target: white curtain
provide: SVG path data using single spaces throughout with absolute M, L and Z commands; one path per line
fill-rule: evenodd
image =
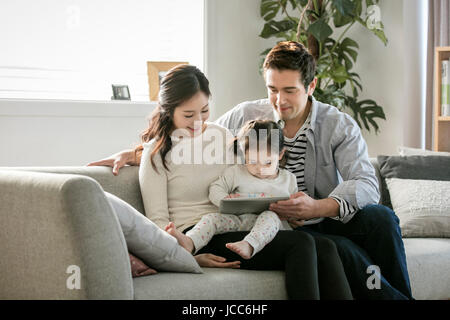
M 403 69 L 404 67 L 403 82 L 403 145 L 410 147 L 423 148 L 425 145 L 425 130 L 426 78 L 426 35 L 427 21 L 426 8 L 427 3 L 422 0 L 403 0 L 403 30 L 404 38 Z

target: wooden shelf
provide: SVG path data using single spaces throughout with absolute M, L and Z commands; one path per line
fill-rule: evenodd
M 450 116 L 442 116 L 441 113 L 441 64 L 443 60 L 448 60 L 450 57 L 450 47 L 436 47 L 435 50 L 434 73 L 434 128 L 433 151 L 443 151 L 450 152 Z

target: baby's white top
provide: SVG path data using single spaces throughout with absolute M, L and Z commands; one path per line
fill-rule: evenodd
M 296 176 L 292 173 L 285 169 L 280 169 L 276 178 L 263 179 L 253 176 L 244 165 L 237 164 L 227 168 L 219 178 L 211 184 L 209 191 L 209 197 L 212 203 L 219 207 L 220 203 L 220 200 L 231 193 L 238 193 L 245 197 L 251 196 L 260 197 L 271 197 L 288 196 L 297 192 L 297 187 Z

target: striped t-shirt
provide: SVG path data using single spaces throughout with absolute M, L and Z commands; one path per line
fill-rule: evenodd
M 311 111 L 304 123 L 293 138 L 284 137 L 284 144 L 288 154 L 287 162 L 285 168 L 296 175 L 298 190 L 308 194 L 308 191 L 306 187 L 304 176 L 307 140 L 306 133 L 310 128 L 311 122 Z M 340 217 L 349 214 L 353 214 L 358 210 L 342 198 L 332 196 L 338 202 L 340 207 L 339 213 Z M 324 219 L 311 219 L 308 224 L 317 223 Z
M 288 156 L 286 165 L 286 169 L 295 174 L 297 179 L 298 190 L 307 193 L 304 177 L 304 168 L 307 142 L 306 135 L 307 130 L 310 128 L 310 119 L 311 113 L 310 113 L 302 127 L 301 127 L 293 138 L 284 137 L 284 143 L 285 147 L 288 152 Z

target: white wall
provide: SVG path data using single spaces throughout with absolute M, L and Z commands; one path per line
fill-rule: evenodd
M 121 102 L 111 101 L 104 102 L 88 101 L 31 100 L 11 99 L 0 99 L 0 166 L 80 166 L 92 161 L 101 159 L 123 149 L 133 148 L 139 141 L 139 133 L 147 127 L 146 117 L 154 107 L 154 103 Z
M 104 102 L 88 102 L 84 103 L 65 101 L 18 101 L 0 100 L 0 166 L 29 165 L 81 165 L 106 156 L 125 148 L 129 148 L 139 141 L 138 135 L 146 126 L 145 116 L 149 114 L 154 105 L 143 104 Z M 213 97 L 212 119 L 216 118 L 241 101 L 266 97 L 266 92 L 262 76 L 258 73 L 260 52 L 276 43 L 275 39 L 264 40 L 258 37 L 264 22 L 259 15 L 260 0 L 206 0 L 206 21 L 205 26 L 206 48 L 206 73 L 210 81 Z M 364 92 L 361 97 L 375 99 L 384 109 L 388 121 L 379 121 L 381 132 L 377 135 L 363 130 L 371 156 L 396 153 L 397 145 L 414 143 L 415 136 L 410 135 L 416 123 L 406 116 L 416 112 L 418 102 L 412 97 L 407 104 L 408 90 L 416 90 L 407 86 L 405 68 L 414 67 L 414 57 L 406 63 L 405 56 L 411 48 L 405 41 L 405 34 L 412 31 L 405 28 L 403 0 L 385 0 L 380 2 L 382 18 L 389 43 L 387 47 L 362 27 L 356 27 L 348 35 L 357 40 L 361 47 L 355 71 L 361 75 Z M 416 24 L 408 16 L 408 29 Z M 409 79 L 409 84 L 415 84 L 414 79 Z
M 348 34 L 359 43 L 360 47 L 358 59 L 355 70 L 362 78 L 363 92 L 361 98 L 373 99 L 383 107 L 387 121 L 378 121 L 380 132 L 377 136 L 373 131 L 362 130 L 369 147 L 369 155 L 374 156 L 381 154 L 397 154 L 397 146 L 404 145 L 412 147 L 422 147 L 424 142 L 424 116 L 423 112 L 424 102 L 423 82 L 425 78 L 423 67 L 424 39 L 421 33 L 427 25 L 421 6 L 422 0 L 380 0 L 381 18 L 385 27 L 385 33 L 389 41 L 386 47 L 374 36 L 362 27 L 357 26 Z
M 381 16 L 389 42 L 386 48 L 381 41 L 361 26 L 355 25 L 347 35 L 359 43 L 360 47 L 358 60 L 354 69 L 361 77 L 364 91 L 360 97 L 374 100 L 383 107 L 387 120 L 377 120 L 381 132 L 377 135 L 372 131 L 363 130 L 363 134 L 368 144 L 370 157 L 380 154 L 395 154 L 398 145 L 421 146 L 421 121 L 416 116 L 421 113 L 420 74 L 420 56 L 413 50 L 419 50 L 418 35 L 424 22 L 418 18 L 418 3 L 423 0 L 380 0 Z M 206 36 L 207 42 L 206 71 L 211 82 L 215 109 L 214 119 L 242 101 L 266 97 L 266 93 L 262 76 L 258 72 L 258 61 L 260 52 L 276 43 L 274 39 L 265 40 L 258 37 L 264 22 L 259 15 L 260 0 L 227 0 L 208 0 L 207 11 Z M 408 2 L 406 6 L 402 5 L 404 1 Z
M 206 13 L 205 33 L 206 41 L 205 72 L 209 80 L 212 93 L 212 102 L 211 119 L 215 119 L 237 104 L 244 101 L 265 98 L 267 94 L 263 79 L 259 72 L 260 53 L 276 44 L 276 39 L 265 40 L 259 37 L 264 21 L 259 14 L 260 0 L 206 0 L 205 15 Z
M 385 33 L 389 41 L 387 47 L 373 34 L 359 25 L 355 25 L 353 29 L 349 31 L 348 36 L 357 41 L 360 47 L 358 59 L 354 69 L 362 78 L 363 93 L 359 95 L 361 99 L 372 99 L 382 106 L 386 116 L 387 121 L 376 119 L 380 129 L 378 135 L 363 129 L 363 135 L 369 147 L 369 155 L 374 156 L 381 154 L 395 154 L 397 145 L 403 145 L 403 133 L 405 105 L 403 97 L 404 83 L 404 52 L 403 5 L 402 0 L 380 1 L 381 18 L 385 28 Z

